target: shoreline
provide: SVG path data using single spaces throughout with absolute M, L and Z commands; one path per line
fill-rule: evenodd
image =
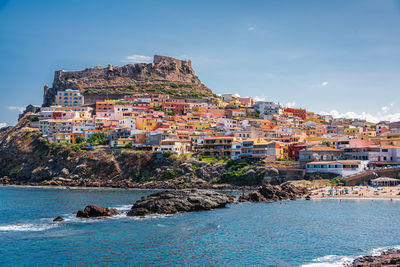
M 128 187 L 106 186 L 79 186 L 59 185 L 27 184 L 8 184 L 0 183 L 0 186 L 6 187 L 33 188 L 45 188 L 64 189 L 68 190 L 69 189 L 102 189 L 130 190 L 162 190 L 185 189 L 206 189 L 213 190 L 236 191 L 247 191 L 254 190 L 258 188 L 258 186 L 238 186 L 223 184 L 219 185 L 201 186 L 187 186 L 189 185 L 181 186 L 163 186 L 157 187 L 153 185 L 145 186 L 147 185 L 143 185 L 136 187 Z
M 43 185 L 21 184 L 0 184 L 0 186 L 6 187 L 27 188 L 46 188 L 50 189 L 73 190 L 77 190 L 81 189 L 86 190 L 147 190 L 159 190 L 188 189 L 202 189 L 230 191 L 249 191 L 254 190 L 258 188 L 258 186 L 254 187 L 248 186 L 230 186 L 226 185 L 207 188 L 203 187 L 190 186 L 182 187 L 155 187 L 151 186 L 146 188 L 147 187 L 130 187 L 128 188 L 122 187 L 80 186 L 54 185 Z M 324 195 L 326 196 L 318 195 L 311 195 L 311 200 L 327 199 L 338 200 L 382 200 L 393 201 L 400 200 L 400 195 L 396 195 L 388 196 L 384 195 L 376 196 L 367 195 L 369 196 L 347 195 L 349 196 L 343 195 L 334 196 Z

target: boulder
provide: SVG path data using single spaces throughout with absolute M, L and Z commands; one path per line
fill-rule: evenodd
M 241 202 L 245 202 L 249 201 L 254 202 L 263 202 L 268 200 L 261 194 L 257 191 L 253 191 L 246 195 L 247 194 L 243 194 L 240 196 L 238 201 Z
M 259 187 L 257 191 L 250 192 L 248 195 L 243 194 L 239 199 L 239 202 L 250 201 L 254 202 L 267 201 L 289 200 L 295 200 L 299 197 L 302 197 L 307 194 L 307 189 L 290 183 L 286 183 L 279 185 L 275 185 L 265 184 Z
M 53 222 L 60 222 L 66 220 L 62 217 L 61 216 L 57 216 L 54 220 L 53 218 Z
M 354 267 L 368 267 L 387 266 L 389 267 L 400 266 L 400 250 L 398 249 L 389 249 L 389 250 L 382 252 L 380 255 L 376 256 L 366 256 L 360 257 L 356 259 L 350 264 L 346 265 L 349 267 L 351 266 Z
M 85 218 L 100 217 L 109 217 L 114 216 L 120 214 L 116 209 L 111 209 L 94 205 L 87 205 L 84 210 L 79 210 L 77 213 L 77 217 Z
M 62 175 L 60 176 L 66 177 L 70 174 L 69 170 L 67 168 L 63 168 L 60 173 Z
M 172 214 L 180 212 L 186 212 L 208 210 L 219 208 L 224 208 L 228 204 L 234 202 L 234 197 L 230 195 L 219 193 L 211 190 L 189 189 L 184 189 L 182 190 L 170 190 L 150 195 L 146 198 L 137 201 L 128 213 L 127 216 L 142 216 L 155 213 L 160 214 Z

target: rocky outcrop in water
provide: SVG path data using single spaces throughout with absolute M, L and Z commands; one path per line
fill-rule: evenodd
M 61 216 L 57 216 L 54 220 L 53 218 L 53 222 L 60 222 L 66 220 L 62 217 Z
M 152 63 L 148 63 L 128 64 L 122 67 L 114 66 L 89 68 L 79 71 L 67 71 L 61 70 L 55 72 L 52 88 L 45 86 L 44 91 L 44 98 L 43 105 L 47 106 L 51 105 L 58 90 L 73 89 L 79 89 L 84 94 L 86 103 L 91 103 L 95 100 L 101 100 L 101 98 L 114 98 L 112 97 L 120 98 L 127 93 L 148 91 L 151 92 L 157 91 L 161 93 L 163 91 L 183 96 L 189 96 L 212 95 L 211 90 L 204 86 L 195 74 L 190 61 L 181 60 L 169 57 L 155 55 Z
M 180 212 L 188 212 L 214 209 L 219 208 L 224 208 L 228 204 L 234 202 L 234 197 L 230 195 L 224 194 L 209 190 L 185 189 L 187 190 L 171 190 L 153 194 L 136 202 L 128 213 L 127 216 L 142 216 L 156 213 L 159 214 L 172 214 Z
M 76 216 L 82 218 L 104 217 L 109 217 L 114 216 L 120 214 L 117 210 L 118 209 L 111 209 L 103 207 L 92 205 L 87 205 L 83 211 L 81 210 L 78 211 Z
M 307 193 L 307 189 L 305 187 L 297 186 L 289 182 L 278 185 L 274 185 L 266 184 L 259 187 L 257 191 L 250 192 L 249 194 L 242 194 L 239 198 L 238 202 L 248 202 L 246 201 L 256 202 L 271 201 L 290 200 L 288 199 L 294 200 L 300 197 L 304 197 Z
M 376 256 L 366 256 L 360 257 L 354 260 L 351 264 L 347 265 L 349 267 L 379 267 L 383 266 L 390 267 L 395 267 L 400 266 L 400 250 L 398 249 L 389 249 L 389 250 L 382 252 L 380 255 Z

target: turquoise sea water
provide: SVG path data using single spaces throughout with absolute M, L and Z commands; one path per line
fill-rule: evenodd
M 128 217 L 123 215 L 108 219 L 92 220 L 75 218 L 72 212 L 84 208 L 87 203 L 117 208 L 121 211 L 127 211 L 133 203 L 141 197 L 154 192 L 150 190 L 90 189 L 35 188 L 25 187 L 0 187 L 0 266 L 65 265 L 113 265 L 214 266 L 218 265 L 243 266 L 248 265 L 257 266 L 339 266 L 344 262 L 360 255 L 375 253 L 385 248 L 400 245 L 400 202 L 392 202 L 388 200 L 302 200 L 271 203 L 250 203 L 234 204 L 225 209 L 167 216 L 150 216 L 143 219 Z M 67 221 L 53 224 L 52 219 L 59 215 L 65 216 Z

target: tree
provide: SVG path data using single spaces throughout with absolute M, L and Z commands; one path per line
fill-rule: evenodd
M 78 144 L 85 142 L 85 139 L 83 137 L 79 136 L 75 138 L 75 142 Z
M 92 145 L 104 145 L 108 143 L 108 139 L 107 138 L 103 132 L 98 132 L 100 133 L 95 133 L 86 141 Z
M 134 146 L 130 143 L 129 143 L 125 145 L 125 148 L 130 149 L 134 148 L 132 147 Z
M 332 144 L 328 141 L 324 141 L 323 143 L 322 141 L 322 144 L 328 147 L 332 146 L 330 145 Z

